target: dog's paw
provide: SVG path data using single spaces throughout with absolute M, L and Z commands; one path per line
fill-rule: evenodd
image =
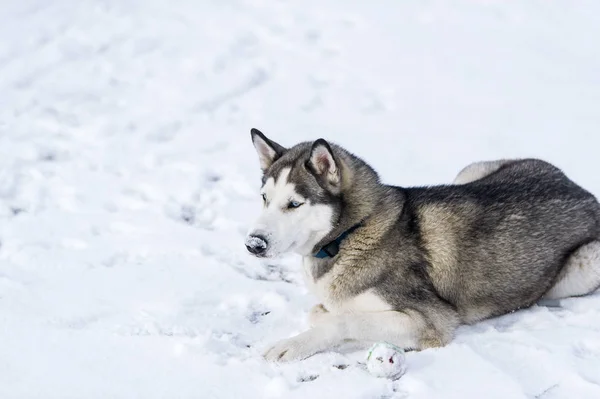
M 289 339 L 283 340 L 278 342 L 264 353 L 263 356 L 268 362 L 291 362 L 301 360 L 311 356 L 315 353 L 310 348 L 304 340 L 298 337 L 294 337 Z
M 312 328 L 323 322 L 326 317 L 330 316 L 328 311 L 322 304 L 318 304 L 313 306 L 309 312 L 308 318 L 309 324 Z

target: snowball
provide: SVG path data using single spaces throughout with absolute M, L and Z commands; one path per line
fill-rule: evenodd
M 397 379 L 401 377 L 406 371 L 405 353 L 403 349 L 387 343 L 377 343 L 371 347 L 367 356 L 366 363 L 368 371 L 373 375 L 380 378 Z

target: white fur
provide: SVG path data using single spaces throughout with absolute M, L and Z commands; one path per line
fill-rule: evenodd
M 338 166 L 332 154 L 326 144 L 321 144 L 313 147 L 310 158 L 310 161 L 317 174 L 325 177 L 332 192 L 338 193 L 341 176 Z
M 317 280 L 314 279 L 312 274 L 313 268 L 316 262 L 321 262 L 320 260 L 311 256 L 303 257 L 303 271 L 306 284 L 309 289 L 325 307 L 329 311 L 333 313 L 360 312 L 374 312 L 391 310 L 391 307 L 379 296 L 372 290 L 368 290 L 358 296 L 348 299 L 337 298 L 333 297 L 330 287 L 336 275 L 336 270 L 332 270 Z
M 309 199 L 301 197 L 295 190 L 295 185 L 287 180 L 291 169 L 285 167 L 275 181 L 272 177 L 268 179 L 263 187 L 263 191 L 266 195 L 267 200 L 261 214 L 247 237 L 247 241 L 254 235 L 263 235 L 269 243 L 265 257 L 274 257 L 287 252 L 293 252 L 303 255 L 309 255 L 314 247 L 331 229 L 332 211 L 330 207 L 320 204 L 312 204 Z M 296 201 L 304 204 L 298 208 L 294 209 L 286 209 L 290 201 Z
M 308 320 L 310 327 L 314 327 L 321 323 L 328 318 L 329 318 L 330 314 L 321 303 L 313 306 L 309 312 Z
M 509 160 L 497 160 L 493 161 L 485 161 L 473 163 L 461 170 L 452 183 L 458 185 L 470 183 L 474 181 L 478 180 L 495 172 L 501 167 L 508 162 L 512 162 Z
M 581 247 L 570 256 L 558 280 L 552 288 L 545 294 L 544 299 L 558 299 L 589 294 L 600 287 L 600 242 L 595 241 Z
M 419 345 L 419 335 L 424 327 L 423 321 L 417 317 L 404 313 L 392 311 L 382 312 L 346 313 L 325 318 L 322 322 L 313 328 L 294 337 L 279 342 L 265 352 L 264 357 L 270 361 L 291 361 L 304 359 L 317 353 L 331 349 L 349 340 L 372 343 L 377 342 L 387 342 L 403 348 L 413 348 Z
M 373 290 L 369 290 L 344 302 L 343 305 L 333 308 L 331 313 L 323 304 L 316 305 L 310 310 L 308 320 L 311 327 L 314 327 L 333 315 L 344 313 L 371 312 L 380 312 L 393 310 L 391 306 L 384 301 L 381 297 L 373 292 Z
M 374 312 L 389 311 L 393 308 L 387 303 L 378 295 L 371 290 L 368 290 L 363 293 L 355 297 L 347 303 L 347 310 L 354 312 Z
M 260 165 L 262 170 L 268 169 L 277 155 L 276 151 L 263 140 L 258 136 L 253 136 L 253 143 L 258 154 L 259 158 Z
M 327 148 L 323 145 L 319 145 L 314 148 L 311 154 L 311 161 L 313 165 L 319 174 L 327 173 L 332 174 L 337 174 L 337 167 L 332 155 Z

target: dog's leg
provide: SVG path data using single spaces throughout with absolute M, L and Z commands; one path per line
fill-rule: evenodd
M 330 350 L 349 340 L 353 340 L 367 343 L 382 342 L 387 342 L 403 348 L 422 349 L 430 347 L 442 346 L 450 340 L 453 333 L 454 327 L 442 332 L 435 331 L 419 312 L 411 311 L 402 312 L 394 311 L 387 311 L 385 312 L 359 313 L 350 313 L 338 315 L 330 314 L 319 324 L 315 327 L 294 337 L 278 342 L 264 354 L 265 359 L 271 361 L 287 361 L 300 360 L 311 356 L 319 352 Z
M 544 296 L 541 300 L 556 299 L 586 295 L 600 288 L 600 241 L 594 241 L 577 249 L 568 259 L 555 284 Z
M 485 161 L 473 163 L 462 169 L 456 177 L 453 182 L 453 184 L 466 184 L 478 180 L 491 174 L 495 172 L 504 165 L 515 161 L 517 160 L 496 160 L 494 161 Z
M 325 320 L 330 317 L 330 314 L 326 308 L 321 304 L 316 304 L 318 305 L 313 306 L 309 312 L 308 320 L 311 327 L 314 327 L 321 323 Z

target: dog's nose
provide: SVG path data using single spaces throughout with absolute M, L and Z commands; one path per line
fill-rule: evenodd
M 245 244 L 248 251 L 254 255 L 261 255 L 265 253 L 267 249 L 268 245 L 266 238 L 260 235 L 250 235 L 247 239 Z

